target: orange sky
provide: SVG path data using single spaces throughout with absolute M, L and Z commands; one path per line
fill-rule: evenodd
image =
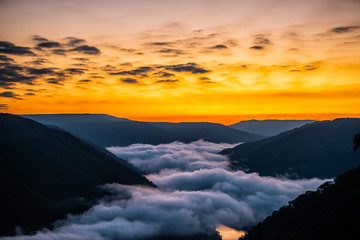
M 249 1 L 187 0 L 182 1 L 166 0 L 99 1 L 91 0 L 61 1 L 47 0 L 2 0 L 0 4 L 0 111 L 17 114 L 54 113 L 105 113 L 120 117 L 148 121 L 210 121 L 228 124 L 247 119 L 332 119 L 338 117 L 360 117 L 360 2 L 355 0 L 314 0 L 310 1 L 260 0 Z

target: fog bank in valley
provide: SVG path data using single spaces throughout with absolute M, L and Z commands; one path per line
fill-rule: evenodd
M 158 186 L 158 189 L 139 186 L 129 186 L 118 184 L 107 184 L 101 187 L 111 193 L 88 211 L 80 215 L 70 215 L 66 220 L 58 221 L 53 231 L 44 230 L 31 237 L 27 236 L 16 237 L 22 239 L 122 239 L 141 239 L 160 236 L 171 236 L 184 237 L 200 233 L 211 234 L 215 233 L 217 227 L 222 225 L 239 230 L 246 230 L 253 226 L 300 194 L 308 190 L 313 190 L 326 180 L 316 179 L 290 180 L 285 178 L 261 177 L 257 173 L 248 174 L 242 171 L 233 172 L 229 169 L 227 158 L 216 153 L 223 149 L 234 146 L 234 144 L 216 144 L 200 140 L 192 143 L 186 144 L 178 142 L 158 145 L 136 144 L 125 147 L 112 147 L 107 149 L 121 158 L 126 159 L 141 171 Z

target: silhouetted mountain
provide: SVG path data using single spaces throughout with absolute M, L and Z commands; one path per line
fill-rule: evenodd
M 245 131 L 250 133 L 259 134 L 265 136 L 274 136 L 286 131 L 293 130 L 291 129 L 297 128 L 309 123 L 313 123 L 315 121 L 313 120 L 250 120 L 246 121 L 242 121 L 228 126 L 230 127 L 238 130 Z
M 360 119 L 349 119 L 338 119 L 330 121 L 315 122 L 296 129 L 285 132 L 273 137 L 271 137 L 258 141 L 239 145 L 234 148 L 222 151 L 221 154 L 229 155 L 232 167 L 235 169 L 242 169 L 249 172 L 257 172 L 261 175 L 266 176 L 286 175 L 294 177 L 309 178 L 315 177 L 326 178 L 334 177 L 338 174 L 354 167 L 358 165 L 358 160 L 360 156 L 359 152 L 353 153 L 352 144 L 354 132 L 360 132 Z
M 15 227 L 19 226 L 26 232 L 36 230 L 43 226 L 47 226 L 55 220 L 65 217 L 67 213 L 84 211 L 89 207 L 90 201 L 96 192 L 96 186 L 108 183 L 137 184 L 153 185 L 152 183 L 125 165 L 122 160 L 110 154 L 98 150 L 66 132 L 55 129 L 51 129 L 37 122 L 17 116 L 8 114 L 0 114 L 0 151 L 1 155 L 0 164 L 0 235 L 14 234 Z
M 151 123 L 155 126 L 181 136 L 188 139 L 188 141 L 193 141 L 201 139 L 208 141 L 219 143 L 220 142 L 232 143 L 243 142 L 247 142 L 259 140 L 264 138 L 264 136 L 259 135 L 233 129 L 218 123 L 198 122 L 189 122 L 173 123 L 161 122 L 159 123 Z
M 110 115 L 104 114 L 34 114 L 32 115 L 20 115 L 22 116 L 47 125 L 61 125 L 66 123 L 70 123 L 81 122 L 81 123 L 88 122 L 99 122 L 103 123 L 108 122 L 121 122 L 132 121 L 125 118 L 118 118 Z
M 201 139 L 218 142 L 237 143 L 235 142 L 252 141 L 264 138 L 261 136 L 240 131 L 230 128 L 220 124 L 206 123 L 153 123 L 133 121 L 125 119 L 116 120 L 117 118 L 108 115 L 86 114 L 51 114 L 49 115 L 24 115 L 24 117 L 38 121 L 44 124 L 56 126 L 69 132 L 83 139 L 104 147 L 115 146 L 124 146 L 136 143 L 157 144 L 175 142 L 173 141 L 189 142 Z M 84 117 L 84 121 L 81 121 L 82 117 Z
M 283 207 L 278 211 L 274 211 L 273 214 L 255 227 L 242 239 L 245 240 L 289 240 L 337 240 L 341 239 L 352 240 L 356 240 L 360 239 L 359 217 L 360 213 L 360 166 L 355 169 L 348 171 L 338 176 L 334 182 L 327 182 L 320 186 L 317 191 L 309 191 L 304 194 L 299 196 L 294 200 L 289 202 L 288 206 Z
M 141 143 L 156 144 L 172 142 L 176 140 L 183 141 L 183 137 L 159 128 L 149 123 L 121 119 L 117 120 L 117 118 L 109 115 L 87 114 L 51 114 L 47 115 L 24 115 L 24 117 L 38 121 L 45 124 L 56 126 L 77 136 L 93 143 L 104 147 L 115 146 L 123 146 L 130 145 L 134 143 Z

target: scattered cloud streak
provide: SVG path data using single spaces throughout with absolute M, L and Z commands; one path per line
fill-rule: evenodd
M 77 46 L 67 51 L 74 52 L 76 52 L 84 54 L 93 55 L 99 55 L 101 53 L 99 49 L 93 46 L 85 45 L 80 45 L 82 46 Z
M 35 53 L 31 51 L 29 47 L 16 46 L 16 45 L 10 42 L 6 41 L 0 41 L 0 53 L 7 54 L 18 55 L 31 56 L 35 56 Z
M 185 72 L 195 74 L 202 74 L 211 72 L 211 70 L 208 70 L 203 67 L 202 67 L 196 63 L 192 62 L 188 62 L 190 63 L 182 64 L 172 65 L 162 66 L 167 70 L 177 72 Z
M 229 48 L 225 45 L 219 44 L 221 45 L 217 45 L 210 47 L 210 49 L 221 50 L 227 49 Z
M 161 80 L 157 80 L 156 83 L 172 83 L 179 82 L 179 80 L 175 79 L 163 79 Z
M 124 78 L 120 79 L 121 81 L 121 82 L 125 83 L 134 84 L 138 84 L 139 83 L 136 79 L 132 78 Z
M 0 97 L 11 98 L 13 98 L 19 100 L 23 100 L 19 97 L 18 96 L 20 95 L 13 93 L 15 92 L 8 91 L 4 91 L 6 92 L 1 92 L 0 95 Z
M 59 42 L 45 41 L 43 42 L 41 42 L 37 44 L 37 47 L 40 48 L 55 48 L 60 47 L 60 43 Z
M 358 25 L 354 25 L 350 26 L 344 26 L 336 27 L 331 29 L 330 32 L 340 34 L 345 33 L 352 32 L 356 30 L 360 29 L 360 26 Z
M 141 77 L 147 77 L 147 73 L 154 70 L 153 69 L 152 67 L 143 66 L 145 67 L 141 67 L 131 70 L 127 71 L 113 72 L 109 74 L 112 75 L 129 75 Z
M 0 109 L 6 110 L 7 108 L 8 110 L 8 105 L 6 104 L 0 104 Z

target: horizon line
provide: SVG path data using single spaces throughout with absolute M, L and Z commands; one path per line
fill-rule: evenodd
M 153 116 L 127 116 L 116 113 L 111 113 L 95 112 L 91 113 L 87 112 L 61 112 L 57 113 L 25 113 L 21 114 L 17 113 L 11 113 L 9 114 L 24 115 L 37 115 L 70 114 L 103 114 L 108 115 L 119 118 L 124 118 L 135 121 L 152 122 L 207 122 L 218 123 L 226 125 L 229 125 L 237 123 L 241 121 L 258 120 L 310 120 L 318 121 L 333 120 L 339 118 L 360 118 L 360 113 L 301 113 L 297 114 L 293 113 L 277 113 L 271 114 L 267 113 L 263 114 L 245 114 L 223 115 L 190 115 L 175 115 Z

